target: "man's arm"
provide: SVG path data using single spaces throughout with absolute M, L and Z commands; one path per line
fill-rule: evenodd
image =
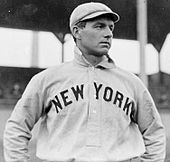
M 154 162 L 164 162 L 166 151 L 166 143 L 165 130 L 163 125 L 161 119 L 154 102 L 148 90 L 142 84 L 142 87 L 140 87 L 140 91 L 138 92 L 139 96 L 138 101 L 137 118 L 137 122 L 140 130 L 142 134 L 144 142 L 146 148 L 146 152 L 144 154 L 141 158 L 141 159 L 143 162 L 147 161 Z
M 4 147 L 4 155 L 6 162 L 25 162 L 29 159 L 28 152 L 28 143 L 32 136 L 31 131 L 34 126 L 34 125 L 38 120 L 41 115 L 42 110 L 41 106 L 42 107 L 38 89 L 38 84 L 37 79 L 33 78 L 28 85 L 22 97 L 18 102 L 15 107 L 14 110 L 11 115 L 6 124 L 6 126 L 4 132 L 4 137 L 3 141 Z

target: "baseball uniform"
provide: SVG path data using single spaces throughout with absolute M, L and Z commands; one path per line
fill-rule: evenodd
M 165 157 L 165 133 L 161 120 L 151 96 L 146 88 L 137 76 L 117 67 L 113 61 L 108 61 L 107 57 L 103 56 L 103 61 L 93 67 L 83 56 L 79 49 L 75 46 L 75 57 L 73 61 L 64 63 L 56 67 L 50 68 L 43 71 L 33 77 L 26 88 L 21 98 L 16 105 L 14 110 L 11 116 L 7 122 L 4 134 L 4 148 L 5 158 L 7 162 L 26 162 L 28 158 L 28 143 L 31 138 L 31 131 L 38 120 L 40 121 L 39 133 L 37 139 L 37 150 L 36 154 L 40 159 L 49 161 L 62 162 L 110 162 L 127 160 L 139 157 L 144 161 L 163 162 Z

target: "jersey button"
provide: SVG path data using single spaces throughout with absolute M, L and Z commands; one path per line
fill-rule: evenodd
M 95 114 L 98 112 L 95 110 L 91 111 Z

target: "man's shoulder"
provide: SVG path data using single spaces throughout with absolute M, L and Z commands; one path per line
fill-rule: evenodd
M 130 71 L 128 71 L 122 68 L 118 67 L 115 68 L 117 69 L 113 72 L 117 74 L 116 75 L 120 78 L 122 78 L 120 79 L 124 82 L 127 82 L 133 86 L 139 85 L 143 84 L 141 79 L 139 78 L 138 74 L 136 74 Z
M 128 78 L 133 80 L 136 79 L 134 80 L 138 79 L 138 74 L 136 74 L 130 71 L 128 71 L 122 68 L 118 67 L 116 67 L 116 71 L 119 75 L 128 79 Z
M 57 76 L 62 75 L 62 74 L 67 72 L 68 71 L 72 68 L 72 62 L 64 62 L 66 63 L 62 63 L 58 65 L 51 67 L 49 67 L 45 69 L 33 76 L 33 78 L 37 78 L 38 80 L 42 80 L 51 79 Z

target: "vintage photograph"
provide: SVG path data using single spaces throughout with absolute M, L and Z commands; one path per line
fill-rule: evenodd
M 0 162 L 170 162 L 170 111 L 170 0 L 53 0 L 0 0 Z

